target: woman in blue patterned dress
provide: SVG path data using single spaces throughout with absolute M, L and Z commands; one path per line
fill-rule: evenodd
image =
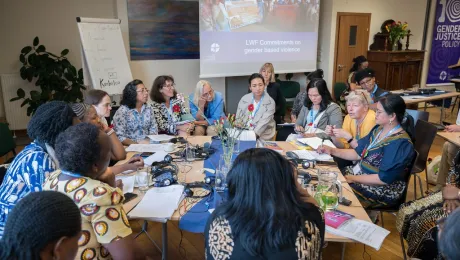
M 60 101 L 53 101 L 42 105 L 38 108 L 28 124 L 27 133 L 34 141 L 23 149 L 15 158 L 7 170 L 4 180 L 0 187 L 0 237 L 3 236 L 3 231 L 7 218 L 8 214 L 13 208 L 17 202 L 31 192 L 41 191 L 46 175 L 54 171 L 59 167 L 54 155 L 55 141 L 58 135 L 72 125 L 80 122 L 69 105 Z
M 358 162 L 355 166 L 344 169 L 346 179 L 363 206 L 368 209 L 375 207 L 386 206 L 391 206 L 399 203 L 406 185 L 409 167 L 415 152 L 410 136 L 405 130 L 409 126 L 405 125 L 408 120 L 404 120 L 405 106 L 404 100 L 398 95 L 389 95 L 379 101 L 377 105 L 376 116 L 376 125 L 368 135 L 358 140 L 358 146 L 354 149 L 341 149 L 324 146 L 318 148 L 318 152 L 325 153 L 344 159 Z

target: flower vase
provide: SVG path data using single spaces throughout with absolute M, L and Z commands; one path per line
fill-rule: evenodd
M 399 47 L 398 44 L 399 42 L 399 38 L 395 39 L 392 43 L 392 51 L 398 51 Z

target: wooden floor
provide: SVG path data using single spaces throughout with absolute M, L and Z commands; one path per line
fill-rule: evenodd
M 345 259 L 356 260 L 354 259 L 392 260 L 403 259 L 398 232 L 395 227 L 395 217 L 390 214 L 384 214 L 384 222 L 385 228 L 391 232 L 384 242 L 380 250 L 378 251 L 359 243 L 347 243 L 345 255 Z M 204 236 L 201 234 L 197 234 L 183 231 L 181 232 L 178 227 L 178 222 L 168 222 L 168 259 L 204 259 Z M 153 259 L 161 259 L 161 253 L 150 241 L 145 234 L 141 234 L 137 239 L 144 249 L 147 254 Z M 341 244 L 335 243 L 329 243 L 327 247 L 323 250 L 323 259 L 328 260 L 340 259 L 341 251 Z M 148 233 L 161 248 L 161 223 L 150 222 L 148 228 Z M 431 148 L 429 158 L 433 158 L 437 155 L 440 155 L 444 140 L 437 136 Z M 439 123 L 440 109 L 430 108 L 426 111 L 430 112 L 430 121 Z M 134 234 L 140 232 L 142 223 L 137 221 L 130 221 Z M 455 123 L 457 114 L 450 115 L 450 109 L 446 109 L 447 113 L 444 121 Z M 413 181 L 411 178 L 408 194 L 408 200 L 413 200 Z M 425 177 L 423 173 L 422 178 L 425 186 Z M 4 158 L 0 158 L 1 163 Z

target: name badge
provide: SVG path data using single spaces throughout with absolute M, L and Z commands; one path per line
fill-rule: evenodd
M 352 168 L 353 170 L 353 174 L 355 175 L 359 175 L 357 174 L 361 173 L 361 168 L 359 163 L 358 163 Z

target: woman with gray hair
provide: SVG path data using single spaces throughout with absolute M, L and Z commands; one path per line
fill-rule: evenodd
M 343 124 L 341 129 L 330 125 L 326 127 L 325 131 L 331 138 L 335 146 L 339 148 L 356 148 L 358 145 L 358 140 L 363 137 L 368 135 L 372 129 L 376 125 L 375 118 L 375 112 L 369 108 L 370 95 L 365 91 L 357 90 L 349 93 L 349 94 L 346 98 L 346 106 L 348 114 L 344 118 Z M 353 164 L 352 161 L 343 160 L 339 158 L 335 158 L 339 168 L 342 168 Z
M 223 109 L 224 105 L 223 97 L 221 93 L 213 90 L 210 83 L 205 80 L 201 80 L 197 83 L 194 94 L 190 94 L 189 101 L 190 111 L 192 115 L 197 121 L 194 122 L 195 126 L 193 133 L 198 136 L 207 135 L 212 136 L 217 134 L 214 128 L 212 125 L 222 117 L 225 116 Z

